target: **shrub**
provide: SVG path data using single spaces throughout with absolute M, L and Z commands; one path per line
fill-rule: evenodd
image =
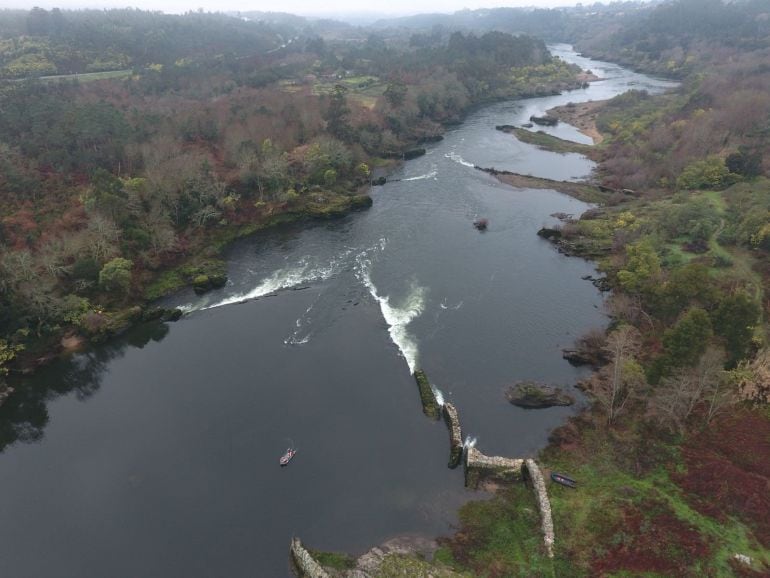
M 731 173 L 721 158 L 715 156 L 711 156 L 705 159 L 693 162 L 685 168 L 677 179 L 677 186 L 681 189 L 686 189 L 690 190 L 703 188 L 706 189 L 721 189 L 733 183 L 737 180 L 737 176 Z
M 124 294 L 129 290 L 131 279 L 131 270 L 133 266 L 133 262 L 123 258 L 115 258 L 105 264 L 99 274 L 99 285 L 103 290 L 120 292 Z

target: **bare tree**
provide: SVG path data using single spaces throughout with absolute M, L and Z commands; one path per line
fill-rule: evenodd
M 640 348 L 640 334 L 633 326 L 623 325 L 608 336 L 607 343 L 605 350 L 611 360 L 591 381 L 591 392 L 598 403 L 603 407 L 607 414 L 607 422 L 610 426 L 626 407 L 628 403 L 646 383 L 642 369 L 634 359 Z
M 116 224 L 110 219 L 99 214 L 94 214 L 90 216 L 87 229 L 88 234 L 87 239 L 89 249 L 94 259 L 101 262 L 117 253 L 117 244 L 120 235 L 120 231 Z
M 69 272 L 71 268 L 66 265 L 66 253 L 64 244 L 60 239 L 56 238 L 48 241 L 41 247 L 38 253 L 38 258 L 43 269 L 51 278 L 58 278 L 66 276 Z
M 644 310 L 642 306 L 641 300 L 638 296 L 634 296 L 624 293 L 615 293 L 610 296 L 605 303 L 605 307 L 611 317 L 620 321 L 624 321 L 632 325 L 636 325 L 640 326 L 643 321 L 647 323 L 652 328 L 654 328 L 654 324 L 650 316 Z
M 683 431 L 690 417 L 697 406 L 703 402 L 706 403 L 707 415 L 722 408 L 727 400 L 724 396 L 729 390 L 725 383 L 726 375 L 724 371 L 725 355 L 721 349 L 712 346 L 705 351 L 695 367 L 681 367 L 671 376 L 663 380 L 650 401 L 649 407 L 660 421 L 674 430 Z
M 159 200 L 155 199 L 151 202 L 150 207 L 143 219 L 143 223 L 150 236 L 150 240 L 153 251 L 156 255 L 173 248 L 177 239 L 168 213 Z

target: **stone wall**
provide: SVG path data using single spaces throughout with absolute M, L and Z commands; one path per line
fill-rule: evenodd
M 508 483 L 522 480 L 522 467 L 524 460 L 485 455 L 473 446 L 467 449 L 465 464 L 465 482 L 467 487 L 478 488 L 482 482 L 496 483 Z
M 439 405 L 426 374 L 423 370 L 416 370 L 414 373 L 414 377 L 419 390 L 424 414 L 430 418 L 438 420 L 440 417 L 441 406 Z
M 330 578 L 330 576 L 302 545 L 300 540 L 296 537 L 292 539 L 290 550 L 293 561 L 300 576 L 308 578 Z
M 550 504 L 543 476 L 538 465 L 531 459 L 526 459 L 526 466 L 529 476 L 532 481 L 541 516 L 541 522 L 545 545 L 548 556 L 552 558 L 554 556 L 553 552 L 554 540 L 555 538 Z
M 447 402 L 443 407 L 443 414 L 449 430 L 450 438 L 450 452 L 449 467 L 454 468 L 458 466 L 462 457 L 463 449 L 463 441 L 458 412 L 452 403 Z

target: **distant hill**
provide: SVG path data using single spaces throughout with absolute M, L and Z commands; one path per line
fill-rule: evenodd
M 492 31 L 498 31 L 516 34 L 520 33 L 534 35 L 549 41 L 573 41 L 594 29 L 603 27 L 611 20 L 616 27 L 619 19 L 633 18 L 640 10 L 648 10 L 652 4 L 639 2 L 614 2 L 608 5 L 596 4 L 583 7 L 547 9 L 527 8 L 498 8 L 470 10 L 466 9 L 450 14 L 424 14 L 379 20 L 370 27 L 378 30 L 397 29 L 407 29 L 416 32 L 459 31 L 476 33 Z
M 109 71 L 160 64 L 171 64 L 183 59 L 211 58 L 220 55 L 252 55 L 266 52 L 281 45 L 281 36 L 266 23 L 235 18 L 220 14 L 191 12 L 181 16 L 129 9 L 68 11 L 34 8 L 29 11 L 0 11 L 0 78 L 11 78 Z

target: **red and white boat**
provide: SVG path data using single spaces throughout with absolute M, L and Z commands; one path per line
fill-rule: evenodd
M 298 450 L 292 448 L 288 448 L 284 455 L 280 458 L 279 462 L 280 466 L 286 466 L 294 456 Z

